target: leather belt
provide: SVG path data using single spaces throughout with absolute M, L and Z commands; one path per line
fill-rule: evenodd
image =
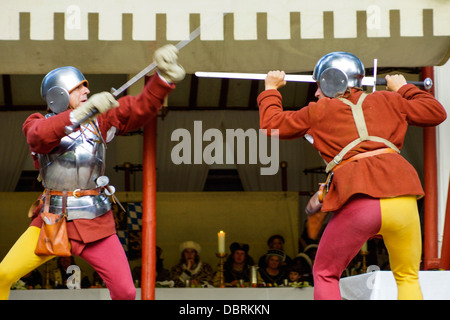
M 378 149 L 357 154 L 353 156 L 348 159 L 342 161 L 333 168 L 332 171 L 335 171 L 336 169 L 349 162 L 360 159 L 377 155 L 387 153 L 398 153 L 397 151 L 391 148 L 380 148 L 382 149 Z
M 76 189 L 72 191 L 66 191 L 50 190 L 46 189 L 46 190 L 50 196 L 63 196 L 63 195 L 76 197 L 77 198 L 85 196 L 96 196 L 101 194 L 103 189 L 102 187 L 98 187 L 100 188 L 92 189 L 88 189 L 84 190 L 80 189 Z
M 335 170 L 340 167 L 349 162 L 364 158 L 373 156 L 386 153 L 398 153 L 397 151 L 391 148 L 380 148 L 382 149 L 377 149 L 372 151 L 368 151 L 363 153 L 360 153 L 347 159 L 342 161 L 334 167 L 328 175 L 325 183 L 319 183 L 318 199 L 320 203 L 323 203 L 325 196 L 328 192 L 333 176 Z

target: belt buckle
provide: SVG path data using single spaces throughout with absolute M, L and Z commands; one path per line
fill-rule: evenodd
M 77 195 L 77 192 L 81 193 L 81 189 L 75 189 L 72 193 L 74 197 L 79 198 L 81 197 L 81 194 Z

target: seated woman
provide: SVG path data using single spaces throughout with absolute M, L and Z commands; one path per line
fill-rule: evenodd
M 223 269 L 224 267 L 223 276 L 224 286 L 229 287 L 241 286 L 241 281 L 243 286 L 250 286 L 252 279 L 252 266 L 254 266 L 254 261 L 252 257 L 248 254 L 249 248 L 248 244 L 234 242 L 230 245 L 230 249 L 231 253 L 228 257 L 224 264 Z M 221 274 L 220 270 L 216 272 L 214 279 L 214 287 L 221 287 Z M 257 277 L 256 282 L 261 284 L 261 279 L 257 273 Z
M 201 261 L 199 253 L 200 255 L 201 248 L 199 244 L 193 241 L 187 241 L 180 244 L 181 258 L 179 263 L 171 268 L 171 277 L 174 282 L 174 287 L 187 287 L 187 282 L 191 286 L 195 287 L 200 286 L 207 286 L 212 285 L 213 270 L 209 264 Z
M 265 262 L 267 267 L 259 268 L 258 271 L 263 281 L 268 286 L 277 286 L 283 284 L 284 280 L 288 278 L 288 274 L 286 272 L 285 268 L 282 267 L 281 264 L 283 260 L 284 254 L 281 250 L 269 249 L 266 254 L 266 258 Z
M 284 251 L 284 247 L 285 241 L 284 237 L 281 235 L 276 234 L 271 236 L 270 236 L 267 242 L 268 249 L 274 249 L 279 250 L 283 252 L 283 256 L 281 264 L 282 267 L 285 268 L 291 265 L 292 261 L 291 257 L 287 255 Z M 260 268 L 264 268 L 267 266 L 266 261 L 266 254 L 262 255 L 258 261 L 258 265 Z

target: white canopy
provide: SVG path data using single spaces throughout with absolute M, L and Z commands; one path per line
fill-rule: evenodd
M 310 71 L 320 56 L 332 51 L 349 51 L 361 58 L 366 67 L 370 67 L 375 57 L 380 67 L 416 67 L 441 65 L 448 59 L 450 43 L 450 2 L 439 0 L 342 0 L 338 1 L 320 0 L 281 0 L 274 2 L 270 0 L 173 0 L 169 1 L 123 0 L 45 0 L 37 2 L 32 0 L 3 0 L 0 15 L 0 73 L 5 74 L 44 74 L 53 68 L 69 64 L 82 67 L 83 72 L 89 74 L 95 73 L 110 74 L 114 73 L 133 74 L 138 72 L 151 62 L 154 49 L 162 44 L 171 43 L 188 38 L 191 31 L 197 27 L 201 26 L 201 37 L 184 49 L 180 59 L 189 74 L 198 71 L 220 71 L 263 72 L 276 68 L 291 72 Z

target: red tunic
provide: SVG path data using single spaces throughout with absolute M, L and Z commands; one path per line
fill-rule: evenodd
M 302 137 L 308 133 L 313 137 L 314 141 L 313 145 L 320 153 L 326 162 L 330 161 L 348 144 L 359 137 L 355 123 L 353 119 L 351 108 L 338 99 L 324 98 L 311 103 L 297 111 L 283 111 L 281 94 L 276 90 L 265 90 L 258 97 L 258 102 L 260 113 L 260 128 L 265 129 L 279 129 L 280 139 L 292 139 Z M 351 161 L 336 169 L 330 189 L 324 200 L 322 210 L 328 212 L 337 210 L 354 194 L 364 194 L 377 198 L 411 195 L 422 196 L 424 192 L 415 168 L 400 155 L 396 153 L 388 153 Z M 368 95 L 364 101 L 362 107 L 369 136 L 381 137 L 388 140 L 401 149 L 403 144 L 408 125 L 412 125 L 424 127 L 437 125 L 446 119 L 446 112 L 442 105 L 430 94 L 417 88 L 413 85 L 408 84 L 401 87 L 398 92 L 378 91 Z M 382 142 L 364 141 L 347 153 L 343 159 L 347 159 L 356 154 L 386 147 Z M 361 91 L 353 89 L 348 99 L 355 104 L 361 95 Z
M 152 118 L 156 117 L 163 103 L 165 98 L 175 87 L 175 85 L 170 85 L 163 81 L 159 76 L 156 75 L 151 77 L 145 86 L 141 94 L 134 96 L 125 96 L 117 100 L 120 106 L 98 116 L 99 128 L 106 142 L 108 130 L 114 126 L 117 130 L 116 135 L 122 135 L 130 131 L 136 130 L 146 125 Z M 72 124 L 69 118 L 70 114 L 69 110 L 46 119 L 41 113 L 34 113 L 26 120 L 23 126 L 23 130 L 30 148 L 31 152 L 43 154 L 51 152 L 55 147 L 59 145 L 61 139 L 66 135 L 64 131 L 65 127 Z M 92 242 L 108 236 L 116 232 L 114 218 L 111 210 L 105 214 L 92 220 L 88 219 L 78 219 L 67 222 L 69 238 L 86 243 Z M 43 224 L 39 214 L 32 219 L 31 225 L 40 227 Z M 34 167 L 39 168 L 37 160 Z

